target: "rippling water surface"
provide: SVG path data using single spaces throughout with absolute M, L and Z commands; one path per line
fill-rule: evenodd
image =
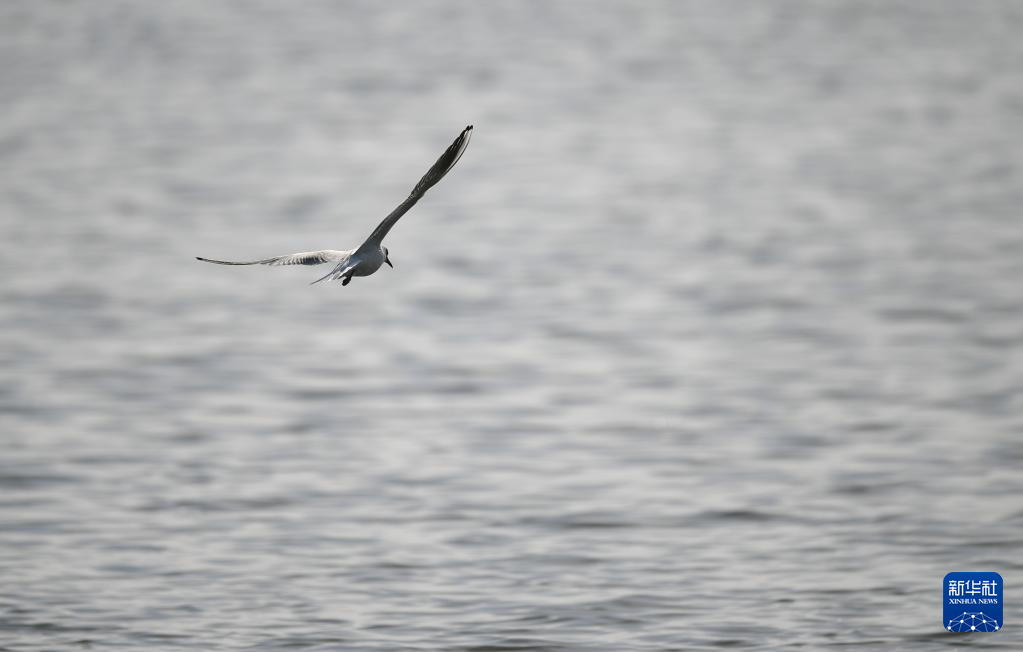
M 20 651 L 84 649 L 546 650 L 823 649 L 926 650 L 968 645 L 1011 650 L 1023 647 L 1023 135 L 1023 6 L 1010 2 L 289 3 L 8 2 L 0 10 L 0 276 L 0 648 Z M 308 284 L 320 269 L 218 268 L 192 257 L 247 258 L 360 243 L 466 123 L 476 134 L 462 162 L 388 237 L 395 268 L 342 287 Z M 1006 627 L 996 635 L 954 636 L 941 631 L 940 585 L 945 572 L 998 570 L 1007 584 Z

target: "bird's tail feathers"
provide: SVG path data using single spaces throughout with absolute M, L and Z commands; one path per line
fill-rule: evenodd
M 328 279 L 337 280 L 346 276 L 348 277 L 342 285 L 347 285 L 357 265 L 350 260 L 347 260 L 335 266 L 329 273 L 310 283 L 310 285 L 315 284 Z

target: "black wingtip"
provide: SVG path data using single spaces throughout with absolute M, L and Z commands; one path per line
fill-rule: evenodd
M 471 124 L 469 125 L 467 125 L 464 130 L 466 132 L 470 131 L 473 129 L 473 125 Z

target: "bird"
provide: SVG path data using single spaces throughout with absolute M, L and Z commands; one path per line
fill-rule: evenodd
M 381 221 L 365 241 L 357 248 L 349 250 L 326 250 L 302 252 L 249 261 L 228 261 L 197 257 L 200 261 L 224 265 L 266 265 L 271 266 L 294 265 L 318 265 L 331 262 L 335 265 L 330 272 L 310 284 L 315 284 L 325 280 L 342 280 L 342 286 L 347 286 L 353 278 L 372 275 L 385 263 L 393 269 L 388 250 L 382 243 L 385 237 L 401 217 L 406 213 L 422 198 L 426 191 L 440 181 L 454 166 L 462 156 L 469 142 L 473 128 L 471 124 L 464 129 L 414 187 L 408 197 Z

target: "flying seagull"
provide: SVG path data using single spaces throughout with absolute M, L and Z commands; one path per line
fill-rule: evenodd
M 260 264 L 273 266 L 288 265 L 316 265 L 333 262 L 334 268 L 328 273 L 312 283 L 317 283 L 327 279 L 336 280 L 343 279 L 342 286 L 348 285 L 355 276 L 368 276 L 374 273 L 385 263 L 394 268 L 388 256 L 388 249 L 382 245 L 383 239 L 400 218 L 412 208 L 432 186 L 439 182 L 455 165 L 467 147 L 474 126 L 468 125 L 419 181 L 406 199 L 382 220 L 362 245 L 352 250 L 326 250 L 296 253 L 259 260 L 234 262 L 197 257 L 200 261 L 225 265 L 249 265 Z

